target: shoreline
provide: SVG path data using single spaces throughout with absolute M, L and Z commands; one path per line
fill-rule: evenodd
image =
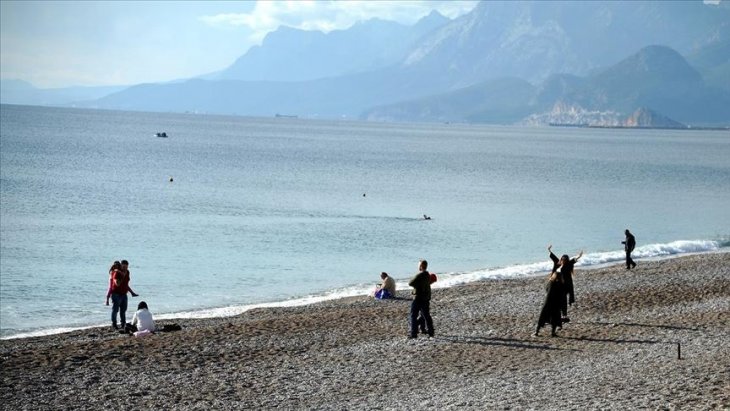
M 724 409 L 730 404 L 730 253 L 720 252 L 641 262 L 634 271 L 617 266 L 592 269 L 577 267 L 575 278 L 577 304 L 569 309 L 571 320 L 554 338 L 543 328 L 540 338 L 532 336 L 544 294 L 544 276 L 484 281 L 433 290 L 432 309 L 437 337 L 407 340 L 408 290 L 399 290 L 396 301 L 378 301 L 365 297 L 350 297 L 297 307 L 258 308 L 233 317 L 175 320 L 183 330 L 137 339 L 99 328 L 46 336 L 0 341 L 1 399 L 7 409 L 95 409 L 115 406 L 132 409 L 227 409 L 250 408 L 342 409 L 347 408 L 404 409 L 452 408 L 603 409 L 647 408 Z M 681 344 L 682 359 L 677 359 L 677 343 Z
M 280 308 L 306 306 L 323 302 L 370 295 L 370 289 L 362 289 L 358 286 L 345 286 L 339 290 L 349 290 L 348 294 L 338 294 L 330 290 L 319 293 L 296 297 L 285 300 L 270 301 L 261 303 L 245 304 L 223 307 L 214 307 L 191 311 L 183 311 L 154 315 L 157 319 L 169 322 L 178 320 L 224 318 L 235 317 L 251 310 L 262 308 Z M 531 263 L 477 270 L 465 273 L 457 273 L 445 278 L 441 277 L 434 287 L 438 289 L 454 287 L 484 281 L 516 279 L 540 276 L 543 272 L 548 271 L 551 264 L 547 262 L 541 263 Z M 82 326 L 73 326 L 22 332 L 12 335 L 0 337 L 0 341 L 42 337 L 99 328 L 106 328 L 106 324 L 93 324 Z M 667 260 L 705 254 L 724 253 L 730 253 L 730 248 L 723 243 L 718 243 L 718 248 L 709 250 L 682 252 L 674 254 L 663 254 L 647 257 L 635 258 L 640 262 L 649 262 Z M 460 276 L 467 275 L 477 272 L 486 272 L 497 273 L 514 267 L 530 267 L 530 271 L 508 275 L 503 277 L 498 274 L 494 277 L 479 278 L 463 280 Z M 576 268 L 582 270 L 596 270 L 622 264 L 620 260 L 610 260 L 606 262 L 583 265 L 580 261 Z M 406 283 L 407 279 L 398 281 L 399 288 L 407 287 Z M 610 254 L 616 252 L 606 252 L 598 254 Z

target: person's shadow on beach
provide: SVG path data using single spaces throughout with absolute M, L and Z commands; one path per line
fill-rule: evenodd
M 562 348 L 551 346 L 546 339 L 546 343 L 538 343 L 533 340 L 526 340 L 510 338 L 492 337 L 456 336 L 458 335 L 445 335 L 438 338 L 443 339 L 455 344 L 474 344 L 486 346 L 504 346 L 513 348 L 545 350 L 576 351 L 581 351 L 576 349 Z
M 621 326 L 638 327 L 657 328 L 675 330 L 682 330 L 699 331 L 699 328 L 693 327 L 688 327 L 671 325 L 655 324 L 632 323 L 620 322 L 614 322 L 616 323 L 608 322 L 600 322 L 597 321 L 593 322 L 586 322 L 586 324 L 600 325 L 607 326 Z M 575 324 L 580 324 L 579 322 Z

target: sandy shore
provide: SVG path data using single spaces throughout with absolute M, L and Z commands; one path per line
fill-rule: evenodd
M 593 270 L 578 270 L 575 279 L 577 305 L 568 310 L 572 321 L 553 338 L 545 328 L 539 338 L 532 335 L 544 295 L 543 278 L 490 281 L 434 291 L 432 309 L 437 337 L 407 340 L 408 290 L 399 291 L 400 300 L 375 302 L 362 296 L 295 308 L 258 309 L 232 318 L 176 321 L 184 330 L 136 340 L 105 329 L 92 329 L 45 337 L 0 341 L 1 409 L 151 409 L 431 409 L 458 408 L 489 409 L 728 409 L 730 405 L 730 252 L 651 262 L 640 261 L 636 270 L 628 271 L 619 266 Z M 677 343 L 681 343 L 681 359 L 677 358 Z

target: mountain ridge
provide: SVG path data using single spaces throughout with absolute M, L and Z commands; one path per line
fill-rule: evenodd
M 674 50 L 663 46 L 652 45 L 644 48 L 611 66 L 592 75 L 583 77 L 561 74 L 552 76 L 530 90 L 512 85 L 513 93 L 492 93 L 490 104 L 494 107 L 510 108 L 511 116 L 501 116 L 502 124 L 546 125 L 551 124 L 609 126 L 629 126 L 642 120 L 654 118 L 663 125 L 675 123 L 709 125 L 730 123 L 730 93 L 705 85 L 699 72 L 690 66 L 685 59 Z M 474 86 L 438 95 L 373 108 L 364 112 L 361 118 L 367 120 L 412 121 L 495 122 L 496 118 L 477 114 L 480 104 L 467 97 L 470 89 L 496 87 L 492 80 Z M 636 110 L 653 113 L 631 122 L 630 115 L 636 115 Z M 447 115 L 441 109 L 447 101 L 450 107 Z
M 422 121 L 519 122 L 549 123 L 550 114 L 585 116 L 595 112 L 598 119 L 627 115 L 641 106 L 685 124 L 730 123 L 727 77 L 730 67 L 725 53 L 730 35 L 730 7 L 710 6 L 697 2 L 555 2 L 481 2 L 469 13 L 450 21 L 434 13 L 407 29 L 397 23 L 371 20 L 328 35 L 287 28 L 275 31 L 259 48 L 250 50 L 238 60 L 245 61 L 258 53 L 285 58 L 275 63 L 265 60 L 258 67 L 249 60 L 247 70 L 259 72 L 251 79 L 232 78 L 214 80 L 221 72 L 192 81 L 138 85 L 94 100 L 76 104 L 88 107 L 158 111 L 184 111 L 265 116 L 289 112 L 303 117 L 396 119 L 405 117 Z M 389 41 L 401 48 L 355 48 L 342 55 L 336 53 L 349 44 L 338 37 L 356 36 L 363 45 L 377 26 L 385 37 L 408 31 L 416 40 Z M 623 69 L 615 64 L 643 49 L 644 57 L 638 56 Z M 307 54 L 289 52 L 295 46 L 316 56 L 306 67 L 302 63 Z M 642 57 L 657 65 L 641 70 Z M 400 104 L 398 115 L 384 111 Z M 694 68 L 680 54 L 693 56 Z M 273 50 L 280 39 L 286 47 Z M 333 49 L 320 44 L 340 44 Z
M 375 18 L 358 22 L 346 30 L 335 30 L 328 33 L 304 30 L 283 26 L 266 35 L 261 45 L 252 47 L 229 67 L 208 78 L 215 80 L 275 81 L 305 81 L 378 69 L 395 64 L 402 59 L 411 44 L 426 33 L 447 23 L 449 19 L 435 11 L 410 26 Z

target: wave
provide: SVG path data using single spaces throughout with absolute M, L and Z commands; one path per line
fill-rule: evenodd
M 547 259 L 543 262 L 518 265 L 499 268 L 491 268 L 462 273 L 451 273 L 440 276 L 435 288 L 446 287 L 478 281 L 487 280 L 524 277 L 545 274 L 552 269 L 552 262 Z M 708 252 L 715 252 L 730 246 L 730 241 L 723 240 L 719 241 L 709 240 L 683 240 L 662 244 L 651 244 L 638 247 L 632 252 L 632 257 L 636 260 L 642 260 L 662 258 Z M 603 252 L 587 253 L 579 260 L 576 266 L 586 268 L 597 268 L 625 261 L 625 250 L 620 250 Z
M 211 318 L 235 316 L 256 308 L 292 307 L 301 306 L 343 298 L 367 296 L 373 291 L 372 285 L 360 285 L 340 288 L 321 293 L 281 301 L 213 308 L 156 315 L 158 320 Z M 546 261 L 495 268 L 488 268 L 465 272 L 438 273 L 438 282 L 434 284 L 434 288 L 446 288 L 479 281 L 517 278 L 543 275 L 552 269 L 552 263 L 546 257 Z M 661 244 L 651 244 L 637 247 L 632 254 L 633 258 L 639 260 L 669 258 L 692 254 L 723 251 L 730 246 L 730 240 L 684 240 Z M 586 268 L 597 268 L 625 261 L 625 252 L 621 250 L 603 252 L 587 253 L 581 258 L 576 266 Z M 106 326 L 103 324 L 93 326 L 53 328 L 20 333 L 1 337 L 5 339 L 35 337 Z M 397 281 L 397 289 L 408 289 L 407 281 Z
M 233 306 L 176 313 L 157 316 L 162 319 L 185 318 L 200 318 L 223 317 L 237 315 L 255 308 L 288 307 L 302 306 L 320 302 L 349 297 L 365 296 L 372 292 L 372 285 L 358 285 L 328 291 L 323 293 L 282 301 L 239 306 Z M 434 284 L 434 288 L 445 288 L 478 281 L 525 277 L 545 274 L 552 269 L 552 262 L 546 259 L 546 261 L 498 268 L 489 268 L 466 272 L 454 272 L 439 274 L 439 281 Z M 717 251 L 723 247 L 725 243 L 719 241 L 705 240 L 695 240 L 693 241 L 677 241 L 665 244 L 653 244 L 637 247 L 631 255 L 636 259 L 647 259 Z M 585 254 L 579 261 L 577 266 L 588 268 L 596 268 L 625 260 L 625 254 L 623 250 L 615 251 L 591 253 Z M 396 281 L 397 289 L 408 289 L 407 281 Z

